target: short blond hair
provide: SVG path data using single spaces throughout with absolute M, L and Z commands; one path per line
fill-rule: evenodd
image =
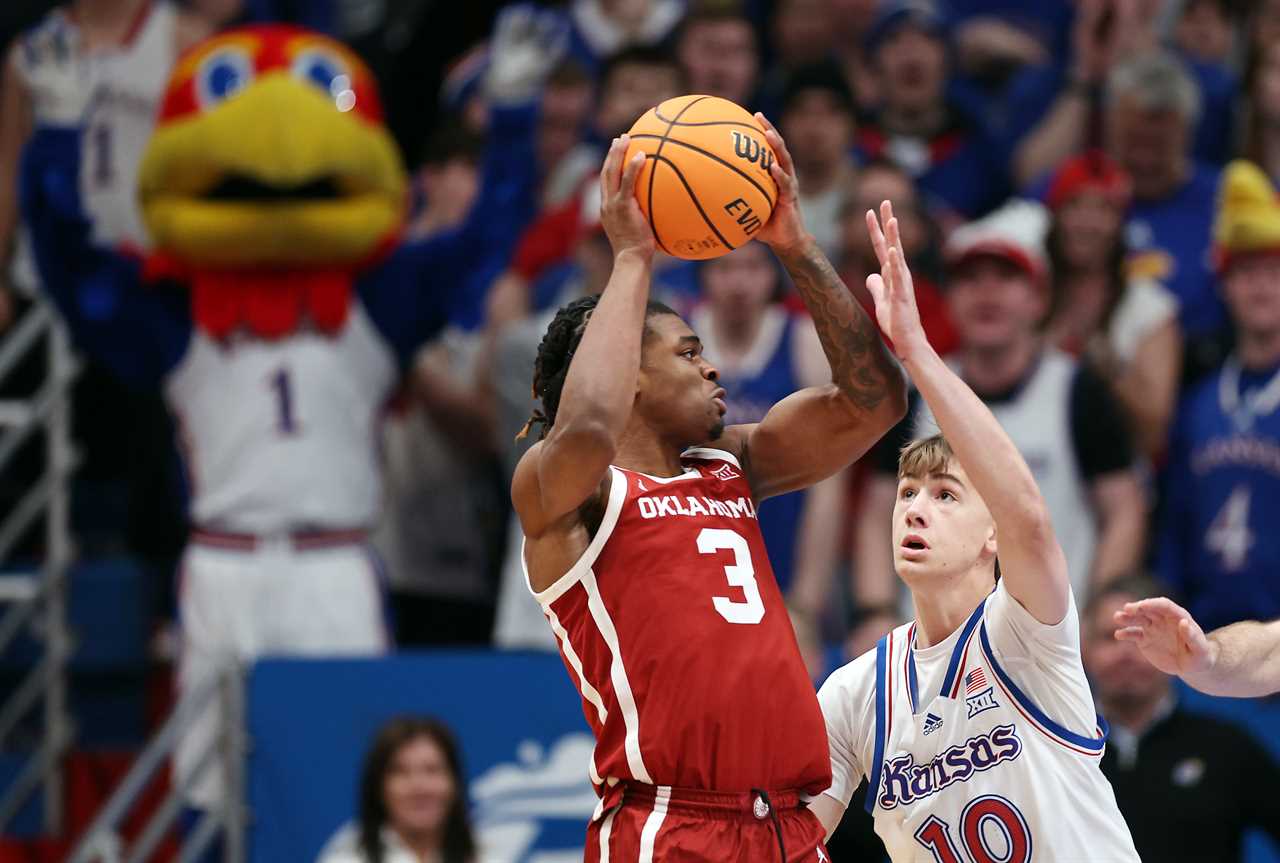
M 898 478 L 926 479 L 930 475 L 946 473 L 949 465 L 955 458 L 954 452 L 945 438 L 940 433 L 929 437 L 913 441 L 902 448 L 899 458 Z M 994 576 L 997 581 L 1002 577 L 999 559 L 997 554 L 994 564 Z
M 913 441 L 902 448 L 899 458 L 898 478 L 924 478 L 932 474 L 945 473 L 948 465 L 954 458 L 954 453 L 950 445 L 940 433 L 929 437 Z

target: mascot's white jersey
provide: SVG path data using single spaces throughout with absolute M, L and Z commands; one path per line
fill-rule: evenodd
M 826 793 L 847 805 L 864 774 L 869 780 L 868 804 L 877 830 L 894 863 L 1022 863 L 1050 861 L 1081 863 L 1131 863 L 1139 858 L 1112 791 L 1099 766 L 1105 742 L 1105 724 L 1097 717 L 1080 659 L 1078 615 L 1073 598 L 1065 619 L 1052 627 L 1039 622 L 1005 591 L 1003 580 L 961 628 L 939 644 L 915 650 L 916 623 L 904 624 L 883 638 L 877 648 L 831 674 L 819 696 L 829 732 L 834 784 Z
M 332 336 L 304 330 L 272 342 L 247 336 L 217 342 L 197 328 L 185 355 L 165 381 L 165 396 L 179 423 L 179 435 L 189 475 L 192 520 L 197 526 L 231 532 L 268 534 L 305 528 L 340 529 L 372 526 L 381 504 L 381 471 L 376 445 L 378 423 L 398 375 L 395 357 L 358 302 L 353 300 L 349 319 L 341 331 Z
M 92 224 L 94 242 L 107 247 L 125 245 L 146 249 L 148 242 L 137 202 L 138 165 L 152 133 L 171 68 L 176 60 L 177 10 L 168 2 L 147 3 L 120 47 L 109 50 L 86 52 L 79 28 L 65 12 L 57 9 L 19 39 L 15 56 L 19 72 L 32 98 L 36 125 L 68 125 L 82 128 L 82 149 L 80 179 L 81 201 Z

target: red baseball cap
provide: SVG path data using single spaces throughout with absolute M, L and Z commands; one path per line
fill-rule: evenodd
M 1100 192 L 1120 207 L 1127 207 L 1131 197 L 1132 185 L 1130 177 L 1118 163 L 1100 150 L 1094 149 L 1070 158 L 1061 165 L 1052 177 L 1046 196 L 1046 203 L 1053 211 L 1085 191 Z

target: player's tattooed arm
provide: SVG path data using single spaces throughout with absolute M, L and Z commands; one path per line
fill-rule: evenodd
M 755 237 L 769 246 L 788 272 L 812 316 L 823 348 L 832 370 L 832 380 L 853 407 L 862 412 L 872 412 L 901 395 L 905 399 L 905 385 L 902 371 L 880 337 L 875 322 L 856 301 L 804 224 L 799 204 L 796 170 L 785 141 L 763 114 L 756 113 L 756 119 L 764 127 L 766 139 L 776 156 L 769 169 L 778 189 L 777 201 L 768 222 Z
M 904 387 L 903 372 L 880 337 L 876 326 L 839 277 L 821 249 L 811 240 L 796 251 L 780 255 L 780 259 L 810 312 L 832 371 L 832 381 L 852 404 L 863 411 L 873 411 Z
M 813 317 L 817 333 L 832 372 L 832 383 L 803 389 L 776 404 L 759 424 L 729 429 L 727 447 L 739 449 L 757 499 L 807 487 L 838 472 L 869 449 L 906 411 L 905 376 L 879 336 L 875 323 L 856 302 L 806 228 L 800 213 L 794 164 L 779 133 L 761 114 L 756 115 L 776 156 L 770 172 L 778 187 L 778 198 L 768 223 L 755 236 L 770 247 L 790 274 Z
M 972 490 L 985 503 L 995 523 L 1003 585 L 1007 592 L 1040 622 L 1056 626 L 1068 612 L 1071 593 L 1065 557 L 1055 535 L 1048 508 L 1029 465 L 991 411 L 973 391 L 939 356 L 927 340 L 915 301 L 913 284 L 890 201 L 883 201 L 878 215 L 868 210 L 865 221 L 882 271 L 869 275 L 866 284 L 874 300 L 878 322 L 890 340 L 972 485 Z M 953 494 L 962 499 L 971 489 L 956 482 Z

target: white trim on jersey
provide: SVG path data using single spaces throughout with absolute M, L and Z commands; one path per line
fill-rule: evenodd
M 690 468 L 683 473 L 672 477 L 662 477 L 651 475 L 638 471 L 631 472 L 660 484 L 665 484 L 692 479 L 701 478 L 701 473 L 694 468 Z
M 526 540 L 522 540 L 520 559 L 526 585 L 536 600 L 546 609 L 588 573 L 611 535 L 620 515 L 627 491 L 627 478 L 616 468 L 610 467 L 611 475 L 609 496 L 601 522 L 592 541 L 582 555 L 567 572 L 542 592 L 535 591 L 530 580 L 524 550 Z
M 544 608 L 544 612 L 559 643 L 565 659 L 570 665 L 579 680 L 581 693 L 596 709 L 599 721 L 603 726 L 607 721 L 608 711 L 599 692 L 586 677 L 579 657 L 573 647 L 569 637 L 552 608 L 548 605 Z M 595 763 L 595 748 L 589 760 L 589 776 L 593 784 L 597 786 L 603 784 Z
M 719 460 L 727 462 L 741 470 L 741 466 L 736 456 L 727 451 L 715 448 L 707 447 L 692 447 L 684 451 L 681 456 L 683 458 L 690 458 L 706 460 Z
M 657 835 L 665 818 L 672 789 L 668 786 L 657 786 L 653 809 L 647 819 L 642 830 L 639 846 L 639 863 L 652 863 L 654 856 L 654 848 Z
M 614 818 L 618 811 L 618 807 L 614 807 L 608 814 L 602 823 L 600 833 L 600 848 L 599 863 L 609 863 L 609 844 L 611 836 L 611 831 Z
M 990 666 L 996 681 L 1012 705 L 1032 726 L 1052 742 L 1074 753 L 1090 758 L 1100 758 L 1104 754 L 1108 730 L 1104 719 L 1098 714 L 1092 736 L 1076 733 L 1052 719 L 1039 708 L 1032 699 L 1020 689 L 999 663 L 988 639 L 984 620 L 977 630 L 982 653 Z
M 654 784 L 643 761 L 639 739 L 639 721 L 638 712 L 621 653 L 620 644 L 616 629 L 601 596 L 594 572 L 589 569 L 582 577 L 582 583 L 587 593 L 589 610 L 596 625 L 610 652 L 611 657 L 610 676 L 616 698 L 622 711 L 625 729 L 624 747 L 627 755 L 628 766 L 636 780 L 646 784 Z
M 549 607 L 543 610 L 548 619 L 554 634 L 560 642 L 566 658 L 581 682 L 583 694 L 591 704 L 595 706 L 600 723 L 604 725 L 607 721 L 608 712 L 599 693 L 585 677 L 583 671 L 581 661 L 573 647 L 570 639 L 554 611 Z

